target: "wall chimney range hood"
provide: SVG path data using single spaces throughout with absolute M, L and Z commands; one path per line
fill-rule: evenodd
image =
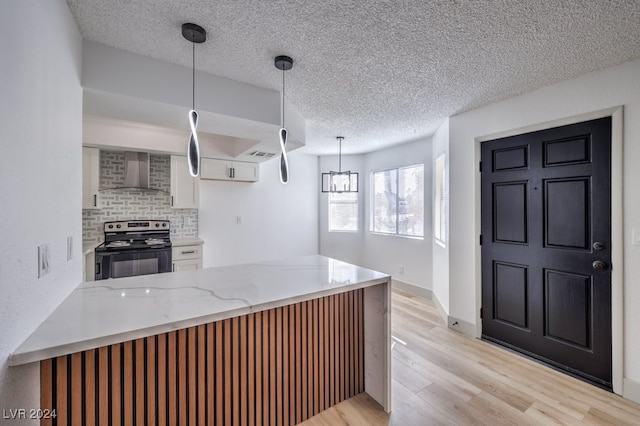
M 149 153 L 137 152 L 124 152 L 124 158 L 125 162 L 124 166 L 125 170 L 124 183 L 125 188 L 149 189 Z

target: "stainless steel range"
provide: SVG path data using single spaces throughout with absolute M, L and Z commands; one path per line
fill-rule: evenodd
M 170 232 L 170 222 L 162 220 L 139 220 L 137 221 L 117 221 L 104 223 L 105 242 L 95 249 L 95 279 L 99 280 L 167 272 L 171 272 L 172 266 Z

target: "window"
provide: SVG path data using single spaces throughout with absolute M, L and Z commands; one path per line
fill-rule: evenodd
M 434 239 L 442 244 L 446 244 L 446 215 L 445 211 L 446 193 L 446 172 L 445 153 L 441 153 L 437 158 L 435 162 L 434 179 L 435 184 L 434 199 Z
M 407 167 L 372 172 L 372 206 L 370 228 L 372 232 L 405 236 L 418 237 L 424 237 L 424 166 L 421 164 Z
M 342 193 L 329 193 L 329 232 L 354 232 L 358 231 L 358 192 L 344 192 Z

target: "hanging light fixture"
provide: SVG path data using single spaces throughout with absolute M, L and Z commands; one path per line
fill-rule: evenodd
M 280 183 L 287 184 L 289 180 L 289 168 L 287 155 L 285 147 L 287 140 L 288 132 L 285 126 L 285 71 L 292 69 L 293 65 L 293 61 L 291 57 L 285 56 L 277 56 L 275 59 L 275 67 L 280 70 L 282 70 L 282 126 L 279 131 L 279 137 L 281 150 L 280 163 Z
M 331 171 L 328 173 L 322 173 L 322 192 L 331 192 L 335 193 L 352 192 L 358 192 L 358 172 L 342 171 L 341 164 L 341 148 L 344 137 L 340 136 L 335 137 L 339 142 L 339 166 L 338 171 Z
M 199 44 L 205 42 L 206 38 L 206 31 L 199 25 L 191 23 L 186 23 L 182 25 L 182 33 L 183 37 L 192 43 L 192 108 L 188 114 L 188 119 L 191 131 L 187 151 L 188 168 L 191 176 L 195 177 L 199 176 L 200 156 L 199 143 L 197 134 L 198 114 L 195 108 L 195 43 Z

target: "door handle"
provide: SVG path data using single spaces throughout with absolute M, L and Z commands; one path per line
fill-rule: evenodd
M 94 194 L 94 207 L 97 207 L 97 194 Z
M 601 242 L 594 242 L 593 245 L 592 244 L 594 250 L 600 251 L 605 249 L 605 244 Z
M 599 261 L 594 261 L 592 264 L 593 269 L 600 271 L 606 270 L 607 268 L 607 266 L 605 262 Z

